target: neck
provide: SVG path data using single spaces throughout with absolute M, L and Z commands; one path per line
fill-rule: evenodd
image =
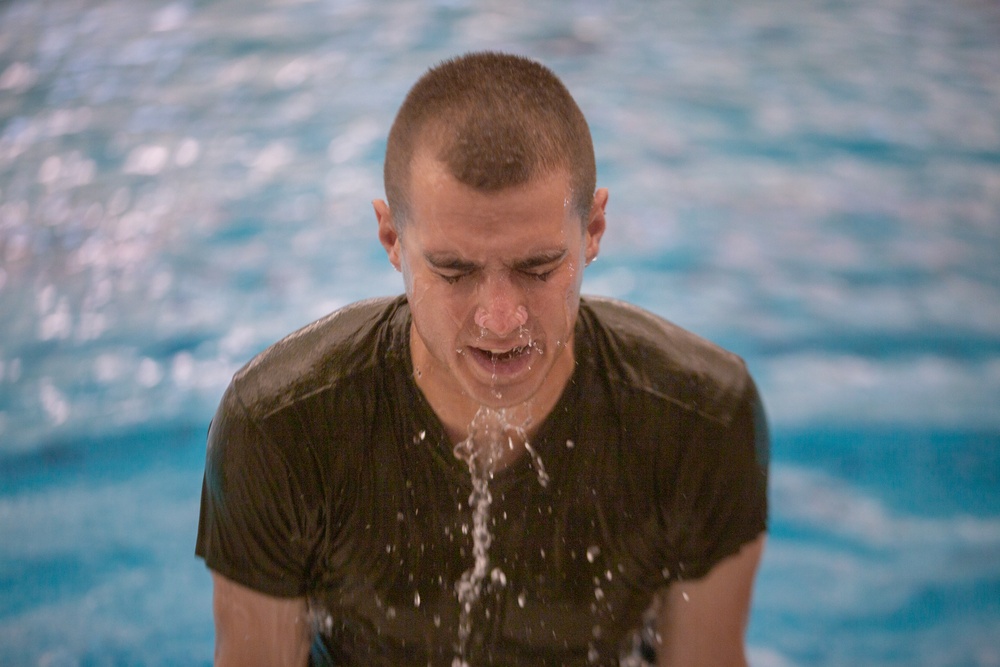
M 491 406 L 480 404 L 461 391 L 444 395 L 427 386 L 428 380 L 426 371 L 415 376 L 415 381 L 444 427 L 445 432 L 452 445 L 460 445 L 475 454 L 481 461 L 490 460 L 492 470 L 502 469 L 519 458 L 525 452 L 525 444 L 536 432 L 538 426 L 552 409 L 552 405 L 538 406 L 533 399 L 511 406 Z

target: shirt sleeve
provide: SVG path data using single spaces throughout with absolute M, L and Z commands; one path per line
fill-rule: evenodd
M 768 507 L 767 493 L 769 456 L 769 438 L 765 412 L 755 385 L 748 375 L 745 388 L 731 419 L 726 423 L 704 422 L 691 440 L 676 493 L 673 498 L 675 515 L 684 517 L 677 535 L 679 560 L 676 564 L 678 577 L 686 579 L 700 579 L 723 559 L 738 552 L 742 546 L 756 538 L 767 529 Z
M 210 427 L 196 547 L 196 552 L 212 570 L 236 582 L 266 594 L 278 597 L 293 597 L 305 595 L 307 588 L 308 541 L 305 537 L 303 493 L 283 450 L 251 417 L 232 384 L 224 396 Z

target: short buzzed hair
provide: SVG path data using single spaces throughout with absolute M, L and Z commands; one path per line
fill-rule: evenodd
M 523 184 L 563 167 L 569 173 L 573 206 L 586 224 L 596 185 L 596 168 L 591 134 L 583 114 L 565 86 L 551 70 L 527 57 L 491 52 L 470 53 L 444 62 L 426 72 L 410 90 L 395 118 L 388 139 L 384 169 L 384 184 L 388 202 L 398 224 L 402 224 L 407 214 L 411 162 L 419 149 L 430 149 L 459 182 L 488 193 Z

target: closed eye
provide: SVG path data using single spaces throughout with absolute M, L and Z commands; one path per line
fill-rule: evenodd
M 554 267 L 545 271 L 537 272 L 531 271 L 527 271 L 521 272 L 525 275 L 532 278 L 543 282 L 547 280 L 554 273 L 558 267 Z
M 464 273 L 455 275 L 436 272 L 436 276 L 437 275 L 449 284 L 455 284 L 467 277 L 470 273 Z
M 470 275 L 479 268 L 475 263 L 469 262 L 449 254 L 426 253 L 425 259 L 432 270 L 436 275 L 450 284 L 454 284 L 466 277 Z

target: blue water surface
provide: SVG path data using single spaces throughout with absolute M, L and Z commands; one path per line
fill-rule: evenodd
M 773 423 L 772 529 L 755 596 L 748 642 L 754 667 L 805 665 L 1000 665 L 1000 124 L 1000 8 L 995 3 L 892 0 L 618 1 L 184 0 L 9 0 L 0 3 L 0 665 L 209 665 L 213 639 L 209 574 L 193 554 L 207 423 L 232 372 L 273 340 L 342 304 L 402 289 L 376 240 L 370 201 L 380 196 L 384 136 L 406 89 L 429 65 L 466 50 L 494 47 L 540 58 L 564 78 L 592 123 L 601 184 L 610 188 L 609 227 L 600 258 L 587 272 L 585 291 L 630 299 L 744 355 L 759 382 Z

